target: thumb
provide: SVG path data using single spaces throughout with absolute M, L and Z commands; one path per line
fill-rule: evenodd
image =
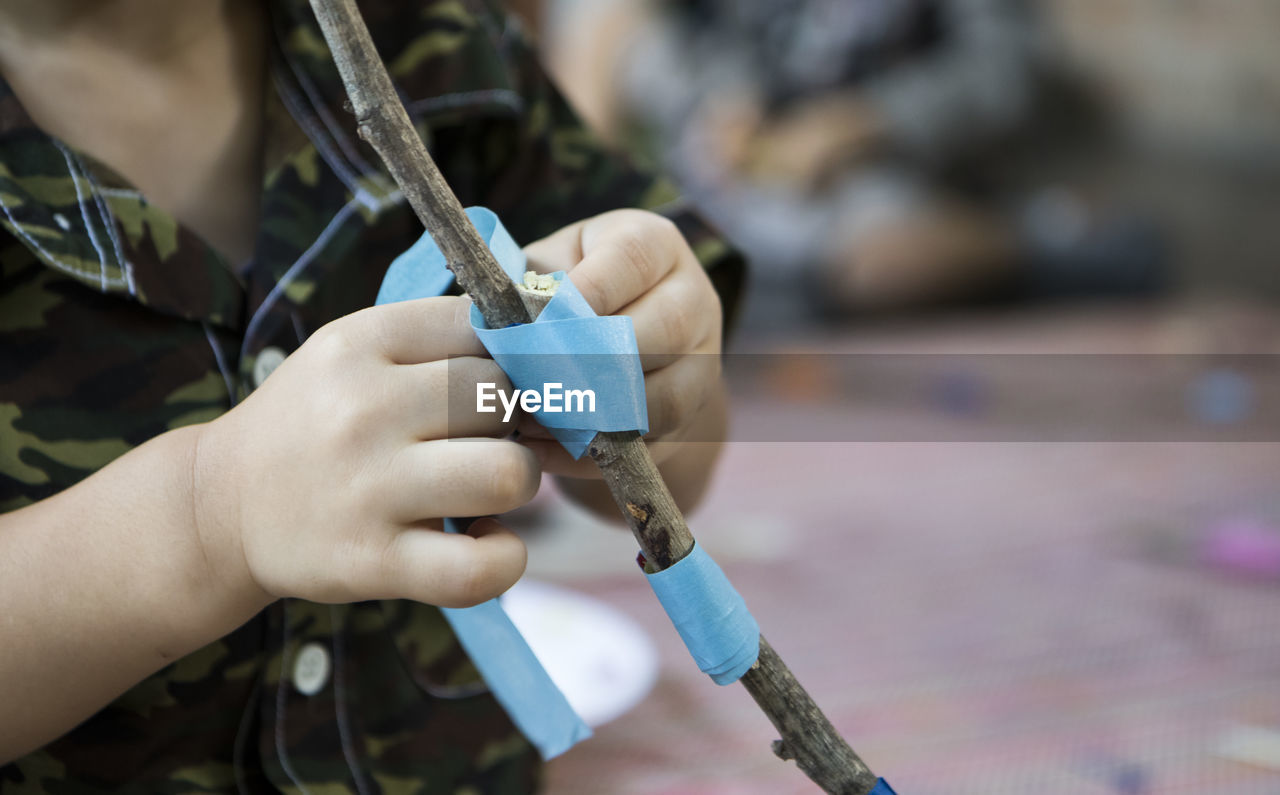
M 412 528 L 400 531 L 389 546 L 384 573 L 385 582 L 398 596 L 442 607 L 467 607 L 492 599 L 509 589 L 523 574 L 527 561 L 527 551 L 521 539 L 494 518 L 482 518 L 472 523 L 466 534 L 453 534 L 434 529 Z

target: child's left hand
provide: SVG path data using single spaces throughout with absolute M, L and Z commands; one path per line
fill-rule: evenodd
M 644 373 L 649 425 L 648 442 L 717 441 L 715 429 L 699 431 L 698 417 L 719 395 L 722 312 L 719 298 L 706 273 L 674 223 L 661 216 L 640 210 L 616 210 L 570 225 L 524 248 L 531 269 L 541 272 L 564 270 L 598 315 L 621 314 L 632 318 Z M 545 472 L 573 477 L 600 477 L 595 465 L 586 457 L 576 462 L 529 416 L 518 425 L 524 443 L 545 459 Z M 649 445 L 659 463 L 678 448 L 673 444 Z

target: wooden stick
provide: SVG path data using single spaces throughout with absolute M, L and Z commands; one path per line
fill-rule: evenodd
M 374 146 L 409 203 L 439 247 L 462 288 L 472 296 L 490 328 L 531 321 L 518 294 L 516 286 L 498 264 L 445 181 L 408 118 L 353 0 L 327 0 L 311 4 L 332 51 L 358 123 L 360 136 Z
M 414 129 L 394 89 L 353 0 L 310 0 L 347 90 L 363 138 L 375 148 L 428 231 L 432 234 L 461 285 L 472 297 L 490 327 L 499 328 L 532 320 L 515 284 L 506 275 L 470 223 Z M 875 776 L 836 731 L 763 636 L 759 659 L 740 680 L 783 737 L 773 745 L 777 756 L 796 760 L 799 768 L 828 794 L 865 795 L 877 785 Z M 588 449 L 651 567 L 660 571 L 679 561 L 693 549 L 694 539 L 638 432 L 598 433 Z

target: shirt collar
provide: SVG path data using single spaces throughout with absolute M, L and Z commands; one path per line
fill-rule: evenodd
M 39 129 L 8 86 L 0 78 L 0 223 L 45 264 L 99 291 L 138 301 L 165 313 L 237 328 L 243 320 L 246 288 L 243 278 L 201 241 L 126 186 L 103 185 L 103 169 Z M 354 202 L 361 213 L 371 217 L 404 201 L 372 149 L 359 138 L 354 117 L 345 109 L 346 93 L 307 0 L 273 0 L 268 4 L 274 33 L 270 69 L 280 103 L 292 118 L 268 126 L 262 241 L 269 244 L 257 271 L 269 281 L 282 279 L 345 204 Z M 505 55 L 519 33 L 508 17 L 485 10 L 483 4 L 441 0 L 425 3 L 361 0 L 361 10 L 411 117 L 429 138 L 430 128 L 460 124 L 476 118 L 515 118 L 525 110 L 518 72 Z M 304 217 L 289 220 L 290 236 L 272 234 L 267 204 L 284 175 L 290 191 L 308 188 Z M 309 183 L 298 174 L 297 154 L 309 145 L 321 174 Z M 280 196 L 281 186 L 276 196 L 289 210 L 299 206 L 297 199 Z

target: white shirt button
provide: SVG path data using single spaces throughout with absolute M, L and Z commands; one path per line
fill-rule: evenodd
M 278 347 L 268 346 L 261 350 L 256 357 L 253 369 L 253 378 L 255 386 L 260 387 L 274 371 L 286 358 L 285 352 Z
M 294 662 L 292 677 L 292 681 L 296 689 L 301 693 L 308 696 L 316 694 L 327 684 L 331 669 L 330 656 L 325 646 L 316 642 L 310 642 L 301 647 Z

